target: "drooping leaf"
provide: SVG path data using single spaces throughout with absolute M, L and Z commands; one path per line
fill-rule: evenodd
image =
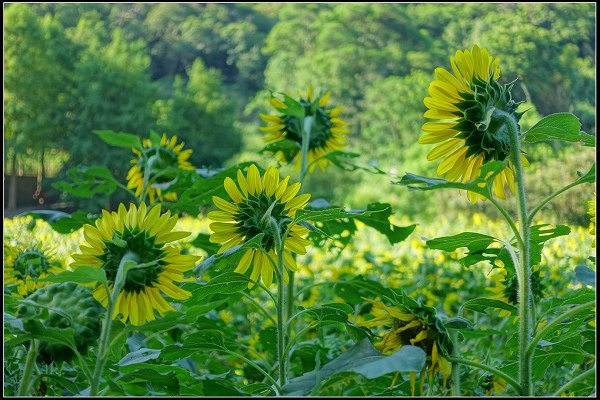
M 367 205 L 367 211 L 372 212 L 371 214 L 362 216 L 357 216 L 356 219 L 362 222 L 366 225 L 385 235 L 390 243 L 392 245 L 400 242 L 404 240 L 413 232 L 416 227 L 414 224 L 405 227 L 401 227 L 390 223 L 389 218 L 392 214 L 391 206 L 387 203 L 372 203 Z
M 141 149 L 142 147 L 141 142 L 139 137 L 135 135 L 127 133 L 120 133 L 114 132 L 110 130 L 96 130 L 92 131 L 99 136 L 103 141 L 113 146 L 127 148 L 136 148 Z
M 283 394 L 293 396 L 303 396 L 308 394 L 317 383 L 317 375 L 321 381 L 337 373 L 344 372 L 355 372 L 371 379 L 393 372 L 417 372 L 421 370 L 425 362 L 425 352 L 418 347 L 406 345 L 402 347 L 396 352 L 389 356 L 385 356 L 374 349 L 368 339 L 363 339 L 338 357 L 320 368 L 318 374 L 314 371 L 308 372 L 301 376 L 292 379 L 282 388 Z
M 408 173 L 403 176 L 399 182 L 392 182 L 396 184 L 407 186 L 409 190 L 420 190 L 424 191 L 449 188 L 460 189 L 477 193 L 489 199 L 491 196 L 490 188 L 495 178 L 507 165 L 507 161 L 493 161 L 483 165 L 480 169 L 480 176 L 469 182 L 455 182 L 437 178 L 432 178 L 420 176 L 414 174 Z

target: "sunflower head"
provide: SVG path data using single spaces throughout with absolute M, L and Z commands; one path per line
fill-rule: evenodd
M 312 85 L 308 88 L 305 98 L 300 93 L 298 101 L 286 96 L 286 100 L 290 106 L 275 97 L 271 96 L 270 103 L 280 114 L 274 115 L 259 114 L 260 118 L 269 126 L 258 128 L 269 135 L 264 138 L 264 142 L 276 142 L 286 139 L 297 145 L 287 155 L 280 151 L 275 153 L 283 161 L 290 162 L 298 153 L 302 144 L 306 117 L 313 117 L 310 125 L 309 148 L 308 157 L 309 171 L 313 171 L 317 164 L 322 171 L 332 162 L 321 157 L 333 151 L 340 150 L 346 145 L 346 136 L 349 132 L 346 122 L 339 118 L 343 108 L 326 106 L 331 93 L 327 92 L 322 96 L 313 97 L 313 90 Z M 300 168 L 301 156 L 297 156 L 296 167 Z
M 208 218 L 214 221 L 210 226 L 214 233 L 209 237 L 212 243 L 223 243 L 218 252 L 223 252 L 252 238 L 259 234 L 264 233 L 261 244 L 262 250 L 250 249 L 245 252 L 235 271 L 243 275 L 253 264 L 250 279 L 256 282 L 260 275 L 265 286 L 269 286 L 273 283 L 274 266 L 271 260 L 277 260 L 276 240 L 271 225 L 273 220 L 280 228 L 281 232 L 289 231 L 288 237 L 284 238 L 283 254 L 285 266 L 291 270 L 296 272 L 297 266 L 292 254 L 306 254 L 306 246 L 311 242 L 305 238 L 308 233 L 308 229 L 300 225 L 289 226 L 297 210 L 304 208 L 310 198 L 310 194 L 297 195 L 302 185 L 298 182 L 290 184 L 290 176 L 280 179 L 278 168 L 269 167 L 262 178 L 255 164 L 249 167 L 246 176 L 241 170 L 237 170 L 237 183 L 229 177 L 225 179 L 224 185 L 228 198 L 213 197 L 213 202 L 220 210 L 208 212 Z M 284 269 L 284 276 L 287 281 L 287 273 Z
M 169 211 L 161 215 L 161 205 L 156 205 L 149 211 L 143 202 L 138 209 L 133 203 L 128 210 L 121 203 L 117 212 L 110 213 L 104 210 L 102 218 L 96 221 L 95 226 L 84 225 L 84 236 L 87 243 L 80 246 L 81 254 L 72 255 L 74 261 L 72 268 L 83 266 L 95 266 L 105 271 L 109 285 L 112 291 L 121 261 L 127 255 L 133 257 L 138 264 L 144 264 L 144 268 L 134 268 L 127 273 L 124 285 L 117 300 L 113 317 L 120 315 L 123 322 L 129 321 L 133 325 L 140 325 L 155 319 L 154 309 L 161 315 L 175 309 L 163 298 L 163 293 L 174 299 L 180 300 L 189 298 L 192 294 L 182 289 L 173 283 L 192 281 L 194 278 L 184 278 L 183 274 L 192 269 L 199 257 L 192 255 L 181 255 L 179 249 L 168 244 L 188 236 L 189 232 L 173 231 L 178 219 L 176 215 L 171 216 Z M 106 306 L 108 294 L 103 284 L 93 292 L 95 298 Z
M 16 284 L 16 291 L 12 294 L 17 297 L 24 297 L 29 295 L 38 289 L 48 285 L 48 282 L 37 282 L 33 279 L 45 278 L 49 275 L 61 273 L 65 269 L 59 261 L 55 260 L 51 251 L 44 249 L 40 246 L 25 247 L 21 245 L 4 247 L 5 253 L 4 281 L 5 285 Z
M 56 283 L 40 289 L 27 297 L 28 302 L 23 302 L 19 305 L 18 314 L 23 321 L 23 330 L 33 333 L 39 333 L 39 325 L 42 324 L 42 329 L 47 328 L 63 329 L 72 328 L 74 332 L 74 339 L 77 349 L 80 353 L 85 354 L 89 346 L 97 343 L 101 329 L 100 318 L 104 310 L 100 303 L 94 299 L 89 289 L 78 285 L 72 282 Z M 48 365 L 53 361 L 68 361 L 74 358 L 75 354 L 70 348 L 65 345 L 51 342 L 46 342 L 42 339 L 40 344 L 39 355 Z
M 441 67 L 435 70 L 436 79 L 429 86 L 430 97 L 425 98 L 424 103 L 428 109 L 423 116 L 434 121 L 424 123 L 422 129 L 424 133 L 418 141 L 422 144 L 436 144 L 427 157 L 430 161 L 443 158 L 437 169 L 437 174 L 449 180 L 465 182 L 476 178 L 482 165 L 491 161 L 504 161 L 510 157 L 510 137 L 503 118 L 500 114 L 511 114 L 517 123 L 523 114 L 516 111 L 519 103 L 514 102 L 511 94 L 512 84 L 501 85 L 497 80 L 500 74 L 499 60 L 490 56 L 486 49 L 480 49 L 476 44 L 472 50 L 457 51 L 455 57 L 450 58 L 453 74 Z M 498 198 L 506 198 L 505 186 L 514 192 L 514 177 L 512 161 L 509 161 L 506 168 L 494 179 L 492 191 Z M 473 202 L 484 198 L 476 193 L 468 192 L 469 199 Z M 522 156 L 523 163 L 527 165 L 527 160 Z
M 427 356 L 426 366 L 431 373 L 441 372 L 444 386 L 451 373 L 451 363 L 445 358 L 452 350 L 452 343 L 445 329 L 435 315 L 435 311 L 427 307 L 418 307 L 412 308 L 396 306 L 389 306 L 379 301 L 364 299 L 373 305 L 371 313 L 375 318 L 357 324 L 369 328 L 382 328 L 387 331 L 382 335 L 382 340 L 375 345 L 382 353 L 387 354 L 393 353 L 405 345 L 412 345 L 422 348 Z
M 175 193 L 167 193 L 163 195 L 162 191 L 159 185 L 171 182 L 176 176 L 178 170 L 194 170 L 194 168 L 188 160 L 192 153 L 191 149 L 183 150 L 184 142 L 177 144 L 177 136 L 174 136 L 169 139 L 165 133 L 159 141 L 158 136 L 151 139 L 144 139 L 142 149 L 131 148 L 133 152 L 137 157 L 130 161 L 133 165 L 129 171 L 127 178 L 128 182 L 127 189 L 135 189 L 135 195 L 139 197 L 144 189 L 144 177 L 147 173 L 148 179 L 146 190 L 152 204 L 157 196 L 159 200 L 175 201 L 177 197 Z

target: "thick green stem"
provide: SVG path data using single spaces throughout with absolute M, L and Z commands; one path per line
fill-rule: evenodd
M 277 293 L 276 314 L 277 326 L 277 352 L 279 368 L 279 384 L 282 388 L 286 381 L 286 374 L 287 376 L 286 365 L 285 345 L 286 339 L 286 327 L 287 323 L 286 318 L 286 314 L 285 301 L 286 297 L 284 279 L 283 242 L 281 235 L 281 231 L 275 220 L 271 219 L 271 225 L 275 241 L 275 245 L 277 253 L 277 264 L 275 270 L 276 270 L 278 290 Z
M 301 162 L 299 180 L 301 184 L 303 184 L 308 168 L 308 155 L 310 144 L 310 138 L 314 116 L 308 116 L 304 118 L 302 134 L 301 157 Z M 287 287 L 287 319 L 289 319 L 294 312 L 295 294 L 294 295 L 295 287 L 295 273 L 292 271 L 289 272 L 289 283 Z
M 520 264 L 517 268 L 519 308 L 519 381 L 521 389 L 521 395 L 528 396 L 533 396 L 532 357 L 527 350 L 531 341 L 532 333 L 532 315 L 531 311 L 533 307 L 531 295 L 530 236 L 530 227 L 529 222 L 523 170 L 521 161 L 520 138 L 518 126 L 513 116 L 499 111 L 499 115 L 504 121 L 510 137 L 511 159 L 514 170 L 517 192 L 520 229 L 522 242 L 518 243 L 519 247 Z
M 125 283 L 127 271 L 125 271 L 125 264 L 135 261 L 137 257 L 132 253 L 128 252 L 122 258 L 118 269 L 112 293 L 108 293 L 108 305 L 102 328 L 98 349 L 96 365 L 93 373 L 90 391 L 90 396 L 96 396 L 98 393 L 98 389 L 101 376 L 106 361 L 110 340 L 110 334 L 112 326 L 114 308 L 119 295 Z
M 25 364 L 22 378 L 19 386 L 18 393 L 18 397 L 28 396 L 32 385 L 32 375 L 33 369 L 35 365 L 35 360 L 37 356 L 38 351 L 37 340 L 32 338 L 30 345 Z
M 460 367 L 460 363 L 453 363 L 452 368 L 452 396 L 459 397 L 461 396 Z M 459 354 L 458 347 L 458 334 L 457 330 L 450 330 L 449 334 L 454 346 L 453 349 L 453 356 L 457 358 Z
M 447 361 L 458 364 L 462 364 L 472 366 L 489 372 L 503 379 L 514 388 L 517 392 L 521 392 L 521 387 L 517 381 L 507 374 L 493 367 L 473 361 L 460 358 L 453 357 L 449 357 Z

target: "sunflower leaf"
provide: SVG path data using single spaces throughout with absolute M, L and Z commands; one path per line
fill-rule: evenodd
M 297 155 L 300 150 L 300 146 L 297 142 L 287 139 L 281 139 L 283 140 L 278 140 L 265 146 L 262 150 L 259 151 L 259 154 L 267 153 L 272 154 L 276 154 L 280 152 L 284 159 L 289 162 Z
M 135 135 L 127 133 L 120 133 L 114 132 L 110 130 L 94 130 L 93 132 L 97 135 L 105 142 L 113 146 L 127 148 L 136 148 L 141 149 L 142 147 L 141 142 L 139 137 Z
M 202 206 L 213 205 L 212 196 L 226 197 L 227 193 L 224 187 L 223 183 L 226 177 L 236 179 L 237 171 L 239 169 L 243 170 L 252 164 L 257 164 L 252 162 L 243 162 L 226 169 L 221 170 L 216 173 L 202 174 L 192 171 L 188 173 L 181 173 L 173 184 L 168 187 L 169 191 L 176 193 L 178 197 L 177 201 L 164 204 L 173 212 L 183 212 L 194 216 L 198 215 Z M 259 172 L 264 171 L 257 165 Z
M 425 352 L 418 347 L 407 345 L 403 346 L 390 356 L 385 356 L 373 348 L 369 340 L 365 338 L 332 361 L 320 367 L 318 377 L 321 382 L 337 373 L 348 372 L 354 372 L 362 375 L 368 379 L 373 379 L 392 372 L 419 372 L 425 364 Z M 311 392 L 317 383 L 317 371 L 312 371 L 292 379 L 282 387 L 283 394 L 290 395 L 303 396 Z
M 486 198 L 491 199 L 492 195 L 489 189 L 497 175 L 504 170 L 507 165 L 507 161 L 494 161 L 484 164 L 480 169 L 480 176 L 469 182 L 459 182 L 449 181 L 442 179 L 425 177 L 409 173 L 405 174 L 400 181 L 391 183 L 395 184 L 407 186 L 409 190 L 421 190 L 423 191 L 449 188 L 460 189 L 477 193 Z
M 250 249 L 250 248 L 261 249 L 262 243 L 262 239 L 265 234 L 264 233 L 260 233 L 244 243 L 245 244 L 235 246 L 221 253 L 215 254 L 206 258 L 198 265 L 193 270 L 195 275 L 199 277 L 203 275 L 209 268 L 218 269 L 219 267 L 236 264 L 242 255 L 242 251 Z
M 595 136 L 586 133 L 581 131 L 581 124 L 578 118 L 572 114 L 568 113 L 557 113 L 546 116 L 537 123 L 525 133 L 525 141 L 530 142 L 535 142 L 549 140 L 555 140 L 571 142 L 581 142 L 587 146 L 595 146 Z
M 462 308 L 471 310 L 480 313 L 485 313 L 488 308 L 493 308 L 505 310 L 511 312 L 511 315 L 517 315 L 517 309 L 516 307 L 502 301 L 494 299 L 480 297 L 475 299 L 469 300 L 462 305 Z
M 117 186 L 117 182 L 108 168 L 100 166 L 87 167 L 85 166 L 78 166 L 68 170 L 67 174 L 71 181 L 59 181 L 52 184 L 55 189 L 69 194 L 76 197 L 87 198 L 91 198 L 96 195 L 107 196 L 115 192 Z

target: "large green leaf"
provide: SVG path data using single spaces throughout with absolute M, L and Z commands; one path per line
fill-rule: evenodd
M 365 338 L 332 361 L 323 366 L 317 371 L 312 371 L 291 380 L 282 388 L 283 394 L 291 396 L 305 396 L 322 381 L 337 373 L 346 372 L 354 372 L 371 379 L 393 372 L 417 372 L 421 370 L 425 363 L 426 356 L 424 351 L 418 347 L 406 345 L 402 347 L 396 352 L 389 356 L 385 356 L 373 348 L 369 340 Z
M 191 289 L 192 295 L 190 299 L 186 301 L 186 305 L 202 304 L 205 298 L 217 294 L 221 296 L 226 296 L 232 294 L 237 293 L 246 289 L 250 279 L 243 275 L 231 272 L 228 272 L 212 278 L 209 282 L 202 284 L 195 284 L 196 288 Z M 189 285 L 185 288 L 189 290 Z
M 390 243 L 392 245 L 400 242 L 404 240 L 413 232 L 416 227 L 415 224 L 404 227 L 394 225 L 389 222 L 389 218 L 392 214 L 391 206 L 387 203 L 372 203 L 367 205 L 367 211 L 373 213 L 362 216 L 357 216 L 356 219 L 385 235 Z
M 120 133 L 114 132 L 110 130 L 96 130 L 92 131 L 99 136 L 103 141 L 113 146 L 127 148 L 142 148 L 141 142 L 139 137 L 135 135 L 127 133 Z
M 595 137 L 586 133 L 581 131 L 581 125 L 579 119 L 571 113 L 556 113 L 545 117 L 537 123 L 525 133 L 525 141 L 530 142 L 535 142 L 547 140 L 557 140 L 571 142 L 581 142 L 589 146 L 595 146 Z
M 185 358 L 198 353 L 200 351 L 208 351 L 212 350 L 229 351 L 237 347 L 235 342 L 230 338 L 225 336 L 223 332 L 213 329 L 203 329 L 190 334 L 184 341 L 182 345 L 171 345 L 167 346 L 161 351 L 160 358 L 166 361 L 173 361 Z
M 330 303 L 328 304 L 319 305 L 304 309 L 300 308 L 300 310 L 303 314 L 308 315 L 315 319 L 319 322 L 346 322 L 349 314 L 354 312 L 353 308 L 347 304 L 343 303 Z
M 68 170 L 67 174 L 71 181 L 61 181 L 53 183 L 52 186 L 59 191 L 65 192 L 76 197 L 91 198 L 97 195 L 104 196 L 109 196 L 116 190 L 117 182 L 110 171 L 106 167 L 96 166 L 92 167 L 78 166 Z

